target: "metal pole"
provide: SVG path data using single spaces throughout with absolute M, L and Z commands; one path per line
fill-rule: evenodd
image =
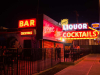
M 37 11 L 37 16 L 38 14 L 39 4 L 39 0 L 38 0 Z
M 78 24 L 78 16 L 79 16 L 77 11 L 75 11 L 76 15 L 76 20 Z

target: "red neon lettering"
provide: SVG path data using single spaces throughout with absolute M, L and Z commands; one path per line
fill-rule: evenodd
M 70 37 L 70 32 L 68 32 L 67 35 L 67 37 Z
M 86 32 L 83 32 L 82 35 L 82 37 L 86 37 Z
M 19 21 L 19 27 L 23 27 L 23 21 Z
M 87 37 L 89 37 L 89 32 L 87 32 Z
M 96 31 L 90 30 L 92 31 L 79 31 L 67 32 L 63 32 L 62 34 L 62 38 L 74 38 L 72 39 L 77 38 L 96 38 L 98 33 Z
M 79 37 L 78 32 L 75 32 L 75 37 Z
M 80 33 L 80 38 L 82 36 L 82 32 L 78 32 Z
M 63 35 L 64 39 L 66 36 L 66 32 L 64 32 Z
M 24 26 L 24 27 L 27 26 L 29 27 L 29 24 L 27 20 L 26 19 Z
M 50 26 L 46 24 L 47 25 L 43 27 L 43 33 L 50 33 L 54 32 L 54 27 L 50 27 Z
M 96 31 L 93 31 L 93 36 L 96 37 Z
M 74 37 L 75 33 L 73 31 L 72 33 L 72 37 Z
M 89 36 L 92 37 L 90 30 L 89 32 Z
M 30 26 L 34 26 L 34 20 L 30 20 Z
M 18 27 L 20 28 L 29 27 L 35 27 L 36 25 L 36 19 L 28 19 L 26 20 L 20 20 L 19 23 Z

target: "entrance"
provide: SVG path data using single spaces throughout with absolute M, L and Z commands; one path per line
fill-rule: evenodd
M 31 47 L 32 49 L 31 44 L 31 40 L 24 40 L 24 56 L 26 57 L 30 57 L 31 55 Z

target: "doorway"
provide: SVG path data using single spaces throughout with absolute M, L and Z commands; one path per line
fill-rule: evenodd
M 32 51 L 31 47 L 32 48 L 31 44 L 31 40 L 24 40 L 24 57 L 30 57 L 31 55 L 31 49 Z

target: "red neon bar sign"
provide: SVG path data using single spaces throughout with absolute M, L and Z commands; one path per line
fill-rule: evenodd
M 27 31 L 25 32 L 21 32 L 21 35 L 32 35 L 34 33 L 31 31 Z
M 62 34 L 62 38 L 64 38 L 69 39 L 67 38 L 74 39 L 84 39 L 93 38 L 97 38 L 98 32 L 93 30 L 88 30 L 90 31 L 77 31 L 67 32 L 63 32 Z
M 29 27 L 36 27 L 36 19 L 34 18 L 32 19 L 19 20 L 18 28 L 22 28 Z

